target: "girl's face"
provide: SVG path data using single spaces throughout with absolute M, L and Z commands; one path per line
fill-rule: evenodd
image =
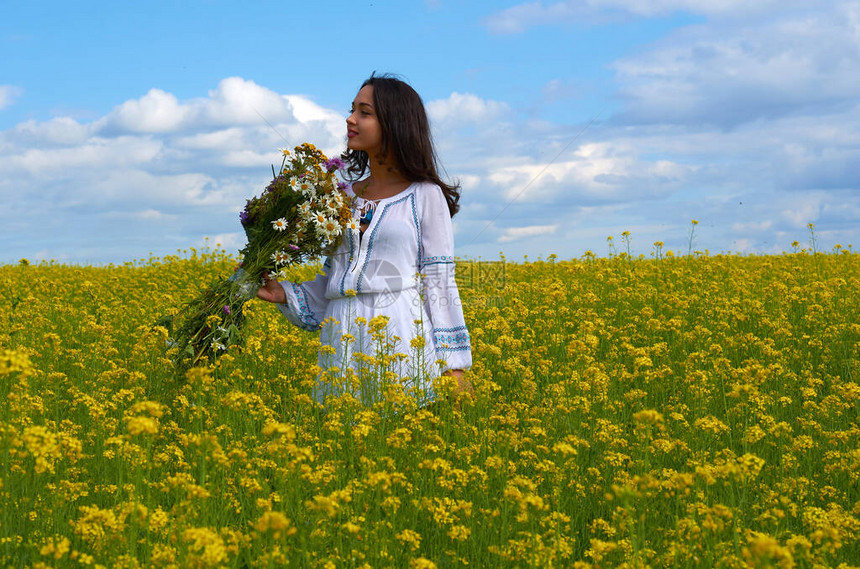
M 353 102 L 351 113 L 346 119 L 348 140 L 347 146 L 350 150 L 367 152 L 371 158 L 380 153 L 382 140 L 382 132 L 373 103 L 373 85 L 368 85 L 361 88 Z

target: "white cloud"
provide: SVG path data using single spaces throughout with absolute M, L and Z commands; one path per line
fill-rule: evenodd
M 751 253 L 755 252 L 754 242 L 750 239 L 746 238 L 741 238 L 733 241 L 733 246 L 731 250 L 738 253 Z
M 849 4 L 830 4 L 816 12 L 774 11 L 768 19 L 752 13 L 767 2 L 754 2 L 750 11 L 732 2 L 722 9 L 668 1 L 649 4 L 654 12 L 683 9 L 705 15 L 703 22 L 639 49 L 614 65 L 622 110 L 580 133 L 584 125 L 535 120 L 511 103 L 458 91 L 427 103 L 441 160 L 448 173 L 462 182 L 462 210 L 455 219 L 458 255 L 487 257 L 502 246 L 509 259 L 521 254 L 578 257 L 586 250 L 605 253 L 607 235 L 615 235 L 615 248 L 622 251 L 621 231 L 632 231 L 631 252 L 649 255 L 654 241 L 664 241 L 667 249 L 687 251 L 692 219 L 697 219 L 693 249 L 717 251 L 779 252 L 806 238 L 806 223 L 813 222 L 822 241 L 860 244 L 860 93 L 855 82 L 860 75 L 860 12 Z M 50 256 L 71 261 L 123 261 L 155 250 L 159 255 L 202 243 L 205 235 L 234 251 L 245 242 L 236 217 L 246 198 L 258 193 L 269 179 L 269 165 L 278 161 L 277 148 L 308 140 L 333 156 L 344 146 L 344 116 L 300 94 L 282 94 L 241 78 L 227 78 L 204 97 L 183 99 L 157 89 L 122 104 L 93 123 L 60 117 L 47 121 L 27 121 L 0 133 L 0 232 L 11 262 L 46 247 L 32 237 L 59 232 L 60 226 L 88 228 L 54 242 Z M 577 79 L 559 76 L 534 94 L 547 100 L 573 96 Z M 612 10 L 638 15 L 649 9 L 645 3 L 593 1 L 584 5 L 597 14 Z M 56 229 L 34 226 L 31 211 L 56 224 Z
M 729 25 L 729 13 L 676 33 L 615 64 L 623 109 L 571 142 L 580 125 L 557 125 L 525 120 L 509 107 L 503 113 L 481 113 L 484 100 L 474 97 L 460 115 L 450 111 L 451 121 L 434 120 L 443 160 L 450 172 L 469 174 L 469 183 L 464 185 L 457 241 L 465 254 L 486 255 L 495 243 L 504 242 L 506 254 L 560 253 L 575 256 L 587 249 L 605 251 L 605 236 L 636 228 L 634 249 L 647 254 L 653 241 L 665 241 L 667 249 L 688 250 L 691 219 L 698 219 L 693 248 L 701 250 L 777 252 L 789 249 L 792 240 L 804 237 L 806 223 L 812 221 L 833 232 L 819 235 L 843 244 L 860 241 L 856 220 L 860 214 L 860 91 L 854 89 L 860 75 L 860 9 L 844 2 L 812 12 L 788 10 L 766 18 L 752 17 L 738 7 Z M 575 236 L 560 242 L 555 236 L 539 235 L 519 241 L 502 228 L 527 225 L 576 227 Z M 458 108 L 451 97 L 438 105 L 438 109 Z M 559 85 L 553 82 L 544 91 L 545 98 Z
M 841 3 L 815 13 L 801 12 L 761 21 L 708 23 L 679 30 L 660 41 L 648 51 L 620 60 L 614 64 L 622 97 L 628 102 L 628 109 L 619 120 L 635 122 L 709 123 L 723 125 L 735 125 L 742 122 L 791 114 L 820 114 L 823 110 L 840 108 L 857 101 L 860 95 L 860 6 L 856 3 Z
M 205 235 L 196 242 L 195 246 L 199 248 L 221 249 L 231 254 L 235 254 L 244 247 L 247 242 L 245 234 L 240 232 L 234 232 L 230 233 L 223 233 L 212 235 Z
M 499 34 L 509 34 L 520 33 L 532 26 L 563 22 L 573 22 L 583 17 L 585 12 L 575 2 L 561 2 L 546 6 L 540 1 L 516 5 L 494 14 L 487 18 L 484 23 L 491 32 Z
M 298 122 L 304 123 L 320 121 L 322 122 L 337 121 L 339 125 L 345 124 L 345 116 L 342 115 L 332 110 L 321 107 L 306 97 L 298 95 L 288 95 L 284 97 L 290 104 L 293 110 L 293 114 Z
M 734 19 L 767 14 L 773 11 L 809 7 L 815 7 L 819 4 L 812 0 L 722 0 L 718 1 L 686 0 L 568 0 L 548 4 L 541 1 L 518 4 L 491 15 L 483 23 L 494 34 L 517 34 L 536 26 L 602 23 L 614 19 L 633 16 L 650 18 L 669 15 L 678 12 L 683 12 L 717 18 Z
M 513 227 L 505 229 L 502 235 L 498 238 L 498 242 L 503 243 L 515 241 L 531 237 L 542 235 L 550 235 L 555 233 L 559 225 L 534 225 L 536 226 Z
M 76 146 L 85 142 L 92 134 L 92 126 L 81 124 L 69 117 L 59 117 L 43 122 L 31 120 L 21 123 L 9 130 L 0 134 L 0 143 L 35 145 L 43 147 L 48 146 L 52 147 L 61 146 Z
M 675 163 L 670 160 L 642 161 L 637 155 L 638 149 L 628 141 L 619 143 L 584 143 L 568 153 L 573 157 L 553 163 L 537 162 L 497 167 L 489 174 L 488 180 L 502 189 L 503 194 L 509 202 L 519 199 L 542 202 L 573 202 L 582 205 L 653 199 L 669 196 L 691 177 L 697 167 Z
M 225 126 L 274 124 L 295 121 L 291 103 L 287 98 L 269 89 L 259 86 L 255 82 L 237 77 L 230 77 L 221 81 L 216 89 L 210 91 L 208 97 L 181 102 L 172 94 L 158 89 L 152 89 L 140 99 L 128 101 L 120 105 L 96 124 L 103 132 L 166 133 Z
M 6 150 L 0 157 L 0 172 L 8 174 L 25 173 L 36 176 L 42 179 L 55 180 L 68 177 L 70 173 L 98 169 L 105 171 L 123 169 L 137 164 L 150 162 L 158 156 L 163 146 L 161 142 L 147 138 L 126 136 L 107 138 L 91 136 L 74 145 L 56 148 L 47 148 L 37 142 L 31 142 L 17 146 L 6 145 Z
M 23 94 L 23 89 L 13 85 L 0 85 L 0 110 L 14 104 L 15 100 Z
M 112 207 L 137 207 L 153 205 L 163 209 L 207 205 L 226 205 L 230 201 L 218 187 L 217 181 L 208 175 L 201 173 L 159 174 L 140 169 L 109 171 L 78 197 L 80 202 L 89 201 Z
M 819 219 L 822 207 L 822 201 L 820 196 L 799 196 L 790 206 L 783 209 L 781 213 L 784 220 L 788 222 L 790 226 L 797 228 L 803 228 L 809 223 L 814 223 Z
M 114 110 L 106 119 L 106 128 L 113 127 L 121 131 L 147 133 L 170 132 L 177 130 L 188 118 L 191 113 L 191 108 L 180 104 L 174 95 L 165 92 L 159 89 L 152 89 L 144 96 L 139 99 L 125 102 Z
M 167 214 L 161 211 L 154 209 L 144 209 L 139 211 L 111 211 L 101 214 L 101 217 L 109 219 L 115 219 L 129 221 L 133 222 L 138 221 L 148 221 L 153 222 L 176 219 L 176 214 Z
M 766 221 L 739 223 L 734 223 L 732 226 L 732 230 L 736 232 L 757 232 L 759 233 L 771 229 L 773 225 L 773 221 L 769 220 L 764 220 Z
M 479 124 L 483 125 L 493 120 L 497 120 L 505 114 L 510 112 L 508 105 L 501 102 L 482 99 L 473 94 L 453 92 L 447 99 L 431 101 L 427 103 L 427 112 L 435 127 L 443 128 L 448 125 L 470 125 Z
M 183 148 L 197 150 L 209 150 L 246 148 L 249 143 L 249 135 L 258 135 L 258 129 L 251 130 L 241 127 L 229 127 L 212 131 L 199 133 L 195 133 L 189 136 L 178 136 L 176 139 L 176 145 Z
M 545 83 L 542 89 L 542 94 L 544 99 L 549 102 L 570 99 L 580 96 L 583 86 L 575 82 L 556 78 Z
M 293 117 L 292 106 L 286 98 L 271 90 L 260 86 L 252 81 L 236 77 L 231 77 L 220 82 L 217 89 L 209 92 L 209 99 L 205 100 L 202 109 L 201 114 L 216 124 L 259 124 L 264 117 L 270 122 L 290 121 Z
M 82 262 L 119 262 L 155 251 L 164 254 L 183 248 L 209 234 L 233 248 L 239 241 L 229 232 L 238 226 L 238 214 L 247 199 L 261 192 L 271 176 L 270 166 L 281 162 L 277 148 L 309 141 L 330 154 L 340 152 L 344 136 L 343 117 L 301 95 L 283 95 L 240 78 L 227 78 L 205 97 L 181 100 L 173 94 L 155 88 L 139 98 L 127 101 L 89 124 L 64 116 L 45 121 L 28 120 L 0 133 L 0 198 L 6 206 L 0 210 L 4 254 L 33 257 L 48 235 L 55 235 L 53 257 Z M 51 220 L 51 228 L 33 223 L 32 211 L 39 211 L 39 217 Z

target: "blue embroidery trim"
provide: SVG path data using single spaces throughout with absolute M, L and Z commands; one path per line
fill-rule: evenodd
M 454 264 L 454 256 L 442 256 L 432 256 L 424 257 L 421 265 L 444 264 Z
M 347 230 L 348 234 L 350 248 L 349 259 L 347 270 L 343 273 L 340 284 L 340 292 L 341 296 L 345 296 L 345 281 L 346 277 L 349 272 L 349 267 L 351 266 L 354 255 L 354 233 L 352 229 L 348 228 Z
M 459 351 L 470 350 L 470 337 L 466 326 L 458 326 L 447 328 L 434 328 L 433 333 L 437 351 Z
M 413 221 L 415 225 L 416 230 L 417 242 L 417 257 L 416 261 L 418 262 L 417 266 L 421 266 L 420 260 L 423 253 L 422 242 L 421 230 L 420 223 L 418 219 L 416 208 L 416 201 L 414 198 L 414 191 L 411 195 L 412 198 L 411 205 L 413 217 Z
M 465 345 L 464 346 L 452 347 L 436 347 L 436 352 L 446 352 L 467 351 L 471 351 L 471 345 Z
M 362 292 L 362 280 L 371 256 L 374 240 L 385 216 L 391 206 L 398 204 L 413 197 L 413 193 L 410 194 L 393 202 L 388 203 L 383 206 L 380 211 L 373 230 L 369 238 L 367 250 L 365 254 L 365 260 L 356 283 L 356 292 Z
M 464 325 L 460 326 L 445 328 L 434 328 L 434 332 L 451 332 L 459 330 L 465 330 L 468 328 Z
M 435 338 L 437 343 L 444 344 L 464 344 L 470 341 L 470 337 L 467 332 L 463 332 L 453 335 L 435 334 Z
M 297 300 L 299 307 L 299 318 L 307 326 L 319 327 L 320 323 L 314 316 L 307 301 L 306 291 L 298 283 L 290 283 Z

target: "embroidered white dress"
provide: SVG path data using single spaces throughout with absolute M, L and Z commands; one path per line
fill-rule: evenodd
M 321 343 L 332 347 L 320 351 L 319 362 L 321 369 L 358 370 L 367 362 L 356 353 L 376 356 L 378 346 L 365 325 L 356 324 L 356 318 L 363 317 L 367 322 L 379 315 L 387 316 L 391 353 L 403 354 L 387 366 L 421 402 L 435 399 L 430 380 L 446 370 L 470 368 L 472 362 L 470 340 L 455 279 L 452 225 L 447 203 L 441 189 L 433 183 L 414 183 L 397 195 L 379 200 L 365 233 L 347 229 L 337 250 L 325 260 L 323 272 L 313 280 L 301 283 L 281 282 L 288 301 L 277 306 L 290 322 L 304 329 L 321 331 Z M 314 391 L 314 397 L 322 403 L 327 395 L 339 395 L 344 388 L 332 383 L 322 374 Z M 361 385 L 352 387 L 353 394 L 367 404 L 379 399 L 378 386 Z M 354 208 L 355 218 L 366 201 L 356 196 Z M 344 341 L 343 334 L 353 335 L 355 341 Z M 415 339 L 423 336 L 423 350 Z M 346 291 L 355 291 L 355 296 L 348 296 Z M 346 193 L 355 196 L 350 186 Z

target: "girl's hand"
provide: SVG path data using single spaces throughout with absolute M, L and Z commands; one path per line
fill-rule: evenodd
M 257 290 L 257 298 L 269 302 L 284 304 L 287 300 L 283 287 L 277 281 L 270 278 L 268 273 L 264 273 L 263 277 L 265 282 L 264 286 Z
M 453 376 L 457 379 L 458 385 L 457 390 L 458 394 L 468 393 L 470 394 L 474 394 L 474 389 L 470 381 L 464 377 L 463 369 L 452 369 L 444 372 L 443 375 Z

